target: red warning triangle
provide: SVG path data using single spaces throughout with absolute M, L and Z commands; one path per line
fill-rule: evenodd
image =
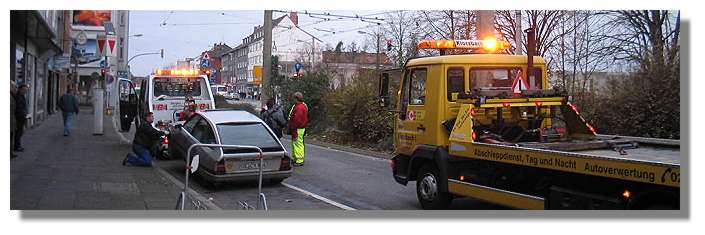
M 108 41 L 110 52 L 109 54 L 113 54 L 112 52 L 114 51 L 115 47 L 115 43 L 116 43 L 115 39 L 109 39 Z
M 105 43 L 105 39 L 97 39 L 98 51 L 100 55 L 106 54 L 104 53 Z
M 518 72 L 516 77 L 513 82 L 512 87 L 512 91 L 513 89 L 514 96 L 520 96 L 522 90 L 528 90 L 529 88 L 528 84 L 527 83 L 523 77 L 521 76 L 521 72 Z

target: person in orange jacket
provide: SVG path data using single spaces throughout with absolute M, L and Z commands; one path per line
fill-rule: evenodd
M 303 95 L 299 92 L 295 92 L 294 95 L 295 103 L 292 107 L 289 113 L 289 129 L 291 130 L 292 140 L 292 154 L 295 161 L 294 166 L 303 166 L 304 162 L 304 158 L 305 148 L 304 141 L 305 129 L 308 124 L 308 109 L 307 105 L 303 101 Z

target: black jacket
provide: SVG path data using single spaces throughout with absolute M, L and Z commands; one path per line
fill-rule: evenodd
M 143 121 L 141 126 L 140 125 L 137 130 L 132 144 L 138 144 L 144 147 L 150 148 L 156 144 L 165 133 L 154 128 L 147 122 Z
M 15 117 L 18 121 L 27 119 L 26 118 L 27 113 L 28 114 L 26 97 L 25 96 L 18 93 L 15 96 L 16 109 L 15 110 Z

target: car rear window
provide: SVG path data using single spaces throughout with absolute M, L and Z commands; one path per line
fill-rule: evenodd
M 221 144 L 228 145 L 251 145 L 259 147 L 263 149 L 263 151 L 281 151 L 281 148 L 273 135 L 272 136 L 265 126 L 260 123 L 226 123 L 224 124 L 218 124 L 217 127 L 220 139 L 221 139 Z M 228 153 L 233 151 L 224 151 Z
M 184 97 L 188 95 L 195 96 L 193 97 L 201 96 L 201 87 L 204 83 L 203 78 L 199 77 L 156 77 L 154 80 L 154 97 L 158 97 L 162 95 L 166 95 L 168 97 Z

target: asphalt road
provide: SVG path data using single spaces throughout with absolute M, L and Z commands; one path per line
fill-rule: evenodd
M 306 210 L 348 209 L 367 210 L 414 210 L 421 209 L 416 197 L 414 181 L 405 187 L 396 183 L 391 175 L 389 160 L 307 144 L 305 166 L 295 168 L 294 174 L 282 184 L 272 185 L 267 183 L 263 187 L 263 191 L 267 197 L 268 206 L 270 210 L 287 210 L 291 209 Z M 215 203 L 224 209 L 240 209 L 240 202 L 246 202 L 251 205 L 255 205 L 257 198 L 257 183 L 220 184 L 214 187 L 200 180 L 195 180 L 192 187 L 206 198 L 212 198 Z M 475 200 L 463 198 L 454 200 L 451 209 L 475 210 L 480 209 L 504 209 L 504 208 Z M 159 161 L 160 167 L 164 168 L 167 172 L 178 179 L 183 180 L 183 166 L 185 162 L 181 160 Z M 290 152 L 290 141 L 283 139 L 283 143 Z

